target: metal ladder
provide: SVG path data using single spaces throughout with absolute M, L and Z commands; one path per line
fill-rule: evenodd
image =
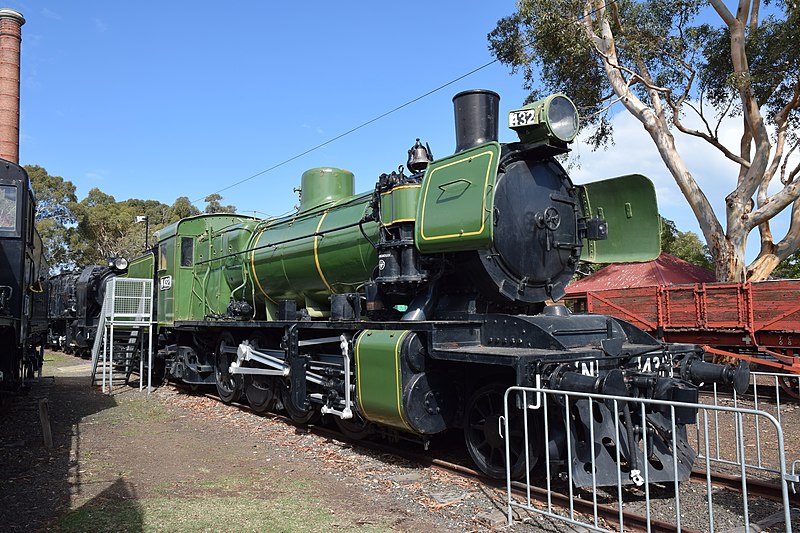
M 145 301 L 151 291 L 143 284 L 140 299 L 127 293 L 123 295 L 115 295 L 117 282 L 121 278 L 113 278 L 108 284 L 97 327 L 97 332 L 92 349 L 92 385 L 101 384 L 105 393 L 107 383 L 109 392 L 113 392 L 114 384 L 127 384 L 135 368 L 134 361 L 140 361 L 140 367 L 137 372 L 140 376 L 140 389 L 142 389 L 144 376 L 148 375 L 148 390 L 150 390 L 149 374 L 143 367 L 145 349 L 144 344 L 148 337 L 143 330 L 147 329 L 151 339 L 152 333 L 151 313 L 152 309 L 152 300 Z M 115 297 L 128 300 L 125 311 L 120 313 L 115 307 Z M 137 300 L 136 310 L 130 309 L 130 299 Z M 123 282 L 143 281 L 124 278 Z M 121 367 L 115 375 L 114 369 Z

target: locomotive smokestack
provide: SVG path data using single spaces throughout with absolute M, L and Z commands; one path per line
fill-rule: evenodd
M 21 27 L 25 22 L 23 15 L 13 9 L 4 8 L 0 10 L 0 158 L 19 163 L 19 121 L 20 99 L 20 67 Z
M 455 117 L 456 139 L 456 153 L 487 142 L 498 140 L 498 121 L 500 96 L 495 92 L 487 90 L 468 90 L 457 94 L 453 98 Z

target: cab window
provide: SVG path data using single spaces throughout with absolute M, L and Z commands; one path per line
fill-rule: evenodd
M 158 270 L 167 270 L 167 248 L 166 243 L 162 243 L 159 247 L 159 253 Z
M 17 187 L 12 185 L 0 185 L 0 231 L 16 231 L 17 227 Z
M 181 258 L 180 263 L 181 267 L 189 267 L 193 266 L 193 249 L 194 239 L 191 237 L 181 237 Z

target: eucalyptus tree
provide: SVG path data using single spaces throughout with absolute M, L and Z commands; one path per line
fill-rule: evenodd
M 71 234 L 76 222 L 74 208 L 77 201 L 76 189 L 73 183 L 60 176 L 51 176 L 46 169 L 38 165 L 25 165 L 36 200 L 36 209 L 35 216 L 37 229 L 41 235 L 46 254 L 53 270 L 58 271 L 73 268 L 75 264 L 70 247 Z
M 524 83 L 532 101 L 540 96 L 539 89 L 563 91 L 575 100 L 592 132 L 590 140 L 597 148 L 613 138 L 612 113 L 621 108 L 635 117 L 642 125 L 692 209 L 713 259 L 718 279 L 728 281 L 765 280 L 780 261 L 790 256 L 800 245 L 800 179 L 798 132 L 800 97 L 800 49 L 795 42 L 800 15 L 794 0 L 777 0 L 766 6 L 759 0 L 740 0 L 737 5 L 717 0 L 519 0 L 517 12 L 501 20 L 489 35 L 490 48 L 500 61 L 524 73 Z M 703 191 L 676 145 L 675 135 L 688 135 L 705 141 L 709 150 L 717 151 L 736 165 L 735 188 L 725 194 L 725 216 L 717 216 L 708 195 L 718 191 Z M 721 121 L 732 116 L 739 122 L 738 145 L 726 145 L 720 137 Z M 769 222 L 784 209 L 792 211 L 789 230 L 779 239 L 774 238 Z M 745 262 L 745 247 L 749 236 L 757 230 L 761 244 L 759 254 L 749 265 Z

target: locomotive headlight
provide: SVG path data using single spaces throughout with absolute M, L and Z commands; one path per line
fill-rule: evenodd
M 555 94 L 539 100 L 520 109 L 509 112 L 509 127 L 517 132 L 521 141 L 527 143 L 545 141 L 562 147 L 574 140 L 578 132 L 579 124 L 577 108 L 571 100 L 562 94 Z
M 120 270 L 125 270 L 128 266 L 128 260 L 122 257 L 117 257 L 110 261 L 110 266 L 113 266 L 115 269 Z

